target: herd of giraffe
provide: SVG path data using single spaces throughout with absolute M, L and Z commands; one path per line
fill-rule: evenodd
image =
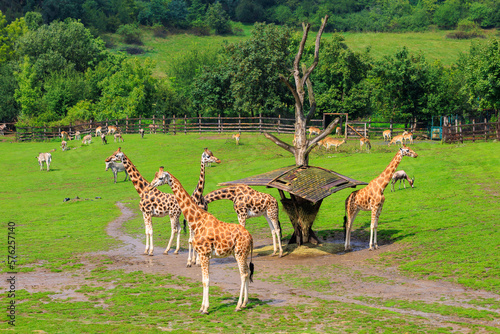
M 154 252 L 153 243 L 153 229 L 152 218 L 169 216 L 171 224 L 171 235 L 164 254 L 168 254 L 175 236 L 177 240 L 174 254 L 178 254 L 180 247 L 180 215 L 183 214 L 189 227 L 189 244 L 187 267 L 197 264 L 202 268 L 203 297 L 200 312 L 207 315 L 209 304 L 209 262 L 211 257 L 225 257 L 233 255 L 237 261 L 241 282 L 241 288 L 236 310 L 240 310 L 248 304 L 248 288 L 254 272 L 254 266 L 252 261 L 253 239 L 245 227 L 247 218 L 264 216 L 268 222 L 273 240 L 273 255 L 283 256 L 278 202 L 272 195 L 259 192 L 243 184 L 225 187 L 213 191 L 204 196 L 206 167 L 213 163 L 222 163 L 208 148 L 204 149 L 201 156 L 200 173 L 198 182 L 191 196 L 187 192 L 178 179 L 162 167 L 156 172 L 152 181 L 148 182 L 140 173 L 132 162 L 120 148 L 105 160 L 105 162 L 120 161 L 124 166 L 140 198 L 139 207 L 142 212 L 145 226 L 146 244 L 144 254 L 152 256 Z M 371 218 L 369 250 L 378 249 L 377 238 L 378 221 L 385 200 L 384 191 L 392 179 L 396 169 L 404 156 L 415 157 L 419 156 L 403 143 L 387 168 L 364 188 L 353 192 L 348 196 L 345 202 L 344 233 L 345 251 L 352 250 L 350 242 L 352 225 L 359 211 L 371 211 Z M 220 221 L 212 214 L 208 212 L 208 206 L 211 202 L 224 199 L 231 200 L 240 224 L 231 224 Z M 173 194 L 161 192 L 158 187 L 169 184 Z M 334 145 L 337 149 L 344 141 L 336 143 L 321 142 L 322 145 Z M 250 254 L 250 264 L 246 263 Z

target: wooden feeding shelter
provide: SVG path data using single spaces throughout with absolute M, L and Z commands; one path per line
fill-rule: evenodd
M 296 243 L 299 245 L 306 242 L 311 242 L 318 245 L 319 240 L 311 228 L 321 205 L 323 199 L 332 194 L 343 189 L 350 188 L 354 188 L 359 185 L 366 185 L 367 183 L 355 180 L 346 176 L 340 174 L 323 168 L 310 166 L 296 166 L 294 165 L 277 169 L 266 173 L 237 180 L 221 183 L 220 186 L 226 186 L 238 184 L 245 184 L 249 186 L 265 186 L 269 188 L 277 188 L 280 194 L 283 207 L 285 211 L 288 215 L 294 228 L 294 232 L 289 243 Z M 285 192 L 289 192 L 290 198 L 285 197 Z

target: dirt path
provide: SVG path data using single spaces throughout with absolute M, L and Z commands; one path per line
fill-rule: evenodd
M 392 299 L 412 302 L 435 303 L 446 305 L 500 313 L 500 311 L 469 304 L 470 300 L 491 298 L 498 301 L 500 296 L 486 291 L 472 290 L 450 282 L 415 279 L 401 274 L 397 268 L 376 266 L 365 260 L 375 258 L 384 252 L 397 250 L 398 245 L 384 245 L 376 252 L 371 252 L 366 249 L 343 254 L 298 255 L 294 252 L 282 258 L 256 255 L 253 260 L 256 270 L 254 281 L 250 287 L 250 294 L 275 306 L 290 305 L 310 302 L 311 297 L 375 307 L 403 314 L 422 316 L 424 322 L 437 326 L 451 327 L 458 331 L 470 331 L 470 328 L 462 328 L 459 323 L 482 325 L 500 328 L 499 320 L 489 321 L 467 318 L 451 315 L 447 316 L 394 307 L 386 307 L 381 304 L 371 304 L 371 301 Z M 152 273 L 180 275 L 201 282 L 201 271 L 198 267 L 186 268 L 187 251 L 183 251 L 178 255 L 163 255 L 163 248 L 156 244 L 154 257 L 142 255 L 144 248 L 142 241 L 124 234 L 120 229 L 123 223 L 134 216 L 133 212 L 121 203 L 116 203 L 122 212 L 120 217 L 109 224 L 107 231 L 109 235 L 123 242 L 123 246 L 112 251 L 102 252 L 92 255 L 103 255 L 114 261 L 107 268 Z M 87 284 L 84 277 L 76 277 L 70 273 L 52 273 L 43 268 L 23 278 L 22 287 L 30 292 L 39 291 L 61 291 L 52 298 L 62 298 L 73 297 L 77 300 L 86 300 L 85 295 L 75 292 L 79 286 Z M 211 285 L 218 286 L 236 296 L 239 292 L 240 282 L 234 258 L 211 259 Z M 275 283 L 268 280 L 291 272 L 297 277 L 326 278 L 329 283 L 327 291 L 315 291 L 311 289 L 303 289 L 292 282 Z M 89 255 L 82 256 L 82 261 L 85 265 L 84 270 L 91 271 L 97 264 L 85 260 Z M 272 244 L 272 240 L 256 240 L 256 248 Z M 105 287 L 108 283 L 98 283 Z

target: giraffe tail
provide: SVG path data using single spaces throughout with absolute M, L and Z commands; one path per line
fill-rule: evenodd
M 346 240 L 346 236 L 347 220 L 347 216 L 344 216 L 344 221 L 343 225 L 344 233 L 344 244 Z
M 280 233 L 279 238 L 282 239 L 282 235 L 281 224 L 279 220 L 278 221 L 278 226 L 280 230 Z
M 254 266 L 253 261 L 252 263 L 253 253 L 253 242 L 252 240 L 251 251 L 251 258 L 249 266 L 250 271 L 250 275 L 249 278 L 250 282 L 253 282 Z
M 187 233 L 187 222 L 185 218 L 183 221 L 183 229 L 184 233 Z

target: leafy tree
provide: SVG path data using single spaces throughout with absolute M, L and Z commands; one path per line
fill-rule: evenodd
M 234 98 L 234 104 L 236 109 L 246 114 L 254 115 L 259 113 L 268 114 L 275 114 L 280 111 L 284 112 L 292 102 L 286 89 L 280 82 L 279 74 L 288 72 L 288 69 L 292 62 L 289 52 L 292 30 L 288 28 L 269 24 L 255 23 L 251 37 L 246 41 L 235 44 L 226 44 L 225 51 L 229 58 L 228 66 L 233 74 L 231 80 L 231 91 Z
M 15 44 L 27 31 L 27 27 L 23 18 L 17 19 L 8 25 L 6 18 L 0 11 L 0 64 L 4 62 L 8 61 L 14 58 L 15 50 Z
M 14 97 L 15 91 L 18 86 L 17 82 L 14 76 L 15 67 L 14 63 L 2 63 L 0 66 L 0 101 L 3 101 L 0 104 L 0 122 L 10 122 L 17 118 L 19 111 L 20 107 Z
M 462 18 L 462 14 L 463 8 L 459 0 L 446 0 L 443 4 L 438 7 L 434 14 L 434 23 L 438 25 L 440 28 L 447 29 L 451 29 L 455 27 L 460 19 Z
M 193 110 L 200 114 L 204 116 L 215 116 L 219 115 L 226 116 L 236 116 L 233 107 L 233 99 L 231 95 L 231 74 L 227 67 L 220 64 L 218 66 L 204 67 L 194 79 L 192 93 Z
M 27 27 L 30 30 L 37 30 L 43 23 L 43 19 L 41 13 L 37 12 L 27 12 L 24 17 Z
M 236 18 L 239 21 L 247 23 L 261 22 L 264 21 L 264 14 L 265 14 L 263 6 L 257 2 L 250 0 L 241 0 L 236 8 L 235 12 Z
M 124 42 L 128 44 L 137 44 L 141 45 L 142 44 L 141 35 L 142 33 L 137 24 L 127 24 L 120 26 L 117 32 L 123 39 Z
M 214 33 L 221 35 L 231 33 L 231 27 L 229 21 L 229 16 L 224 10 L 220 2 L 217 2 L 209 6 L 206 13 L 205 20 L 208 26 L 216 32 Z

